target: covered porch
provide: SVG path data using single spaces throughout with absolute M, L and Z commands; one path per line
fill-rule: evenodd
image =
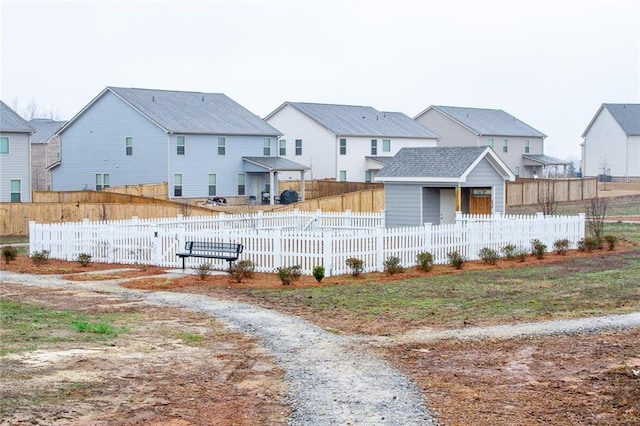
M 276 204 L 275 203 L 278 192 L 278 172 L 300 172 L 301 196 L 300 202 L 304 200 L 305 186 L 305 173 L 310 167 L 289 160 L 281 157 L 243 157 L 244 166 L 244 170 L 250 182 L 248 186 L 249 191 L 248 195 L 258 200 L 267 199 L 270 205 Z
M 542 154 L 543 155 L 524 154 L 522 155 L 524 167 L 532 170 L 531 174 L 534 178 L 541 177 L 545 178 L 560 177 L 567 178 L 567 169 L 571 162 L 560 159 Z M 550 176 L 551 167 L 556 167 L 561 165 L 563 169 L 561 174 L 555 173 L 554 176 Z

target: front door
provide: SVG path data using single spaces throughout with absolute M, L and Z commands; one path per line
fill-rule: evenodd
M 456 198 L 455 189 L 440 189 L 440 224 L 450 224 L 455 223 L 455 204 Z

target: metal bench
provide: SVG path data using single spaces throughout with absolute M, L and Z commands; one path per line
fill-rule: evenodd
M 188 257 L 192 257 L 216 259 L 222 259 L 228 261 L 230 265 L 238 259 L 239 255 L 243 250 L 243 245 L 236 243 L 188 241 L 187 241 L 185 244 L 185 251 L 177 253 L 175 254 L 182 259 L 182 269 L 185 270 L 185 259 Z

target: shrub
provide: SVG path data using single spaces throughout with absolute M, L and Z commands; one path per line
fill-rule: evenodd
M 279 267 L 276 269 L 276 273 L 283 285 L 287 285 L 291 284 L 292 280 L 291 273 L 291 268 L 287 267 Z
M 479 252 L 479 257 L 487 264 L 491 265 L 495 265 L 496 264 L 499 257 L 498 252 L 495 250 L 488 247 L 483 247 Z
M 578 241 L 578 249 L 579 251 L 583 251 L 590 252 L 597 248 L 601 244 L 597 238 L 593 237 L 586 237 Z
M 512 260 L 516 257 L 517 253 L 517 249 L 516 245 L 512 244 L 508 244 L 501 249 L 504 256 L 507 260 Z
M 207 263 L 202 263 L 195 268 L 196 273 L 200 279 L 204 281 L 208 275 L 210 275 L 213 269 L 212 268 L 211 264 Z
M 86 267 L 90 262 L 92 258 L 92 255 L 87 253 L 80 253 L 77 258 L 77 260 L 80 264 L 81 266 Z
M 514 254 L 514 259 L 518 260 L 520 262 L 525 262 L 526 259 L 529 253 L 526 249 L 522 248 L 520 249 L 518 249 Z
M 347 266 L 351 269 L 351 275 L 356 276 L 360 275 L 363 272 L 364 268 L 364 260 L 353 257 L 349 257 L 351 258 L 347 258 L 345 262 Z
M 396 256 L 389 256 L 384 262 L 384 271 L 389 275 L 393 275 L 397 273 L 400 273 L 404 271 L 404 269 L 400 262 L 400 258 Z
M 618 242 L 618 237 L 614 235 L 605 235 L 603 238 L 604 240 L 607 244 L 608 250 L 612 251 L 613 250 L 614 250 Z
M 463 266 L 466 260 L 465 258 L 456 251 L 452 252 L 450 252 L 447 254 L 449 261 L 450 264 L 456 269 L 462 269 Z
M 322 282 L 320 281 L 324 278 L 325 270 L 324 266 L 319 265 L 314 267 L 312 273 L 317 282 Z
M 433 257 L 431 253 L 427 252 L 422 252 L 417 254 L 416 259 L 417 264 L 419 268 L 423 271 L 428 272 L 432 269 L 433 263 Z
M 532 245 L 532 254 L 538 259 L 543 259 L 547 248 L 547 246 L 537 239 L 533 239 L 531 243 Z
M 49 251 L 47 250 L 40 250 L 42 251 L 37 251 L 32 253 L 31 258 L 33 263 L 37 266 L 39 266 L 47 262 L 49 258 Z
M 16 248 L 12 246 L 3 246 L 1 250 L 3 261 L 7 264 L 11 261 L 15 260 L 17 258 L 18 252 L 17 248 Z
M 254 263 L 250 260 L 242 260 L 240 261 L 231 263 L 228 268 L 227 271 L 230 275 L 237 283 L 241 283 L 244 278 L 250 278 L 253 276 L 255 269 Z
M 302 274 L 302 270 L 300 265 L 294 265 L 290 267 L 291 273 L 291 277 L 293 281 L 298 281 L 300 278 Z
M 558 254 L 559 255 L 566 255 L 570 245 L 570 243 L 568 239 L 559 239 L 561 240 L 556 240 L 553 245 L 554 252 Z

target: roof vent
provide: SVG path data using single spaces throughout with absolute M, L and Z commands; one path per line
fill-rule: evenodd
M 152 102 L 155 102 L 155 96 L 152 96 Z

